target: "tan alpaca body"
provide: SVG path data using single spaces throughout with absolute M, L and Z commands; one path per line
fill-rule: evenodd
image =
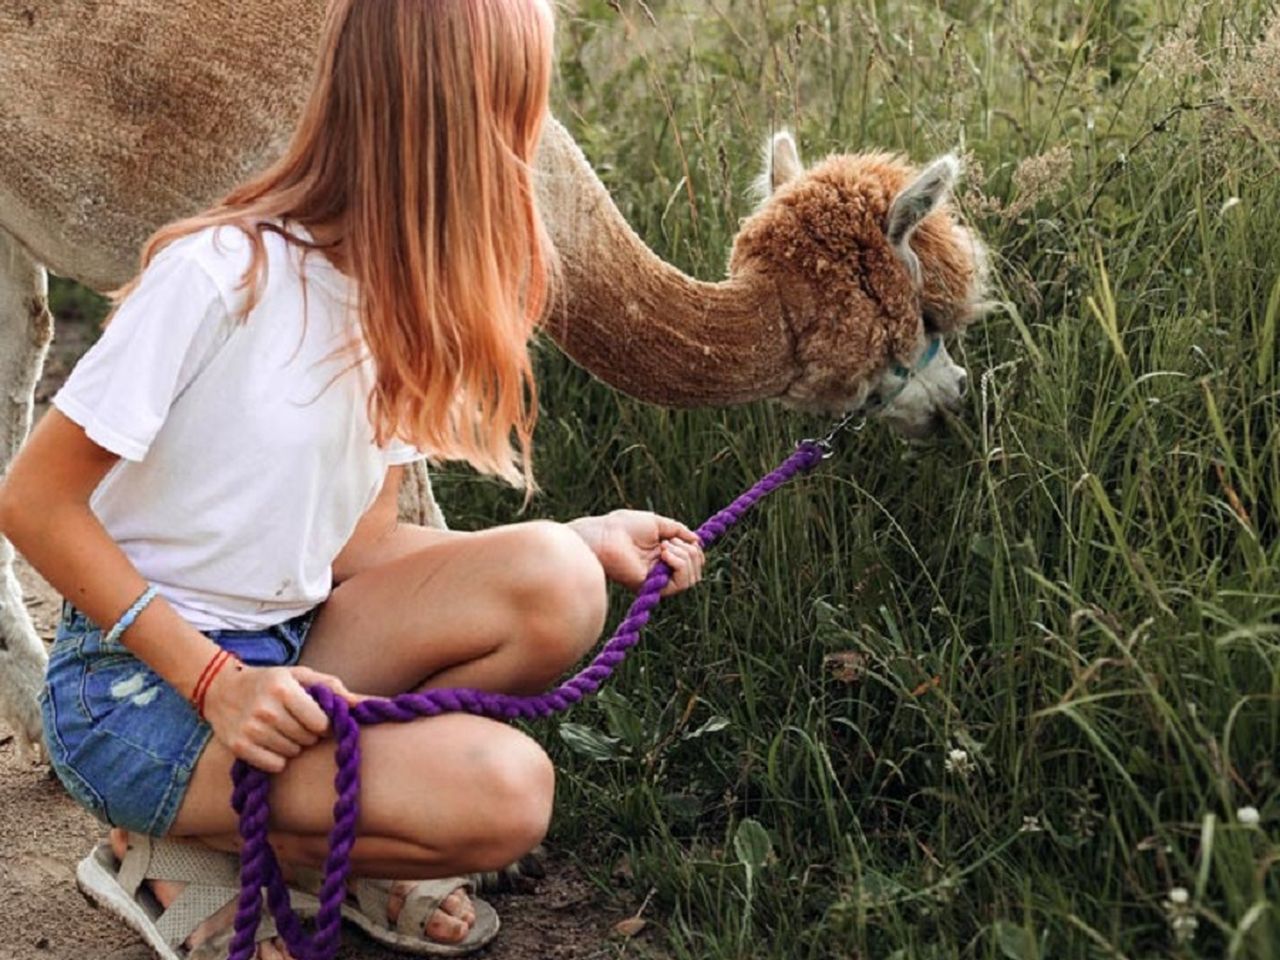
M 136 271 L 141 243 L 160 225 L 205 207 L 283 151 L 308 85 L 324 5 L 322 0 L 0 0 L 0 466 L 3 471 L 30 428 L 32 394 L 53 328 L 45 300 L 45 268 L 103 290 L 120 285 Z M 836 411 L 856 407 L 888 377 L 888 364 L 920 350 L 922 302 L 941 332 L 961 327 L 974 315 L 982 294 L 982 249 L 940 204 L 946 187 L 928 193 L 913 239 L 891 244 L 885 228 L 916 172 L 889 158 L 836 157 L 805 175 L 789 137 L 774 142 L 768 179 L 780 192 L 746 223 L 735 245 L 729 279 L 720 284 L 699 283 L 658 259 L 629 228 L 567 130 L 550 120 L 537 158 L 539 204 L 560 261 L 560 276 L 546 328 L 568 354 L 597 377 L 640 399 L 676 406 L 727 404 L 772 397 L 809 409 Z M 0 538 L 0 718 L 15 728 L 21 745 L 38 744 L 39 726 L 35 700 L 45 661 L 11 569 L 11 548 Z M 944 354 L 886 415 L 908 432 L 919 432 L 937 410 L 956 401 L 964 375 Z M 419 464 L 407 479 L 400 509 L 407 520 L 444 525 Z M 919 285 L 914 287 L 908 261 L 918 259 Z

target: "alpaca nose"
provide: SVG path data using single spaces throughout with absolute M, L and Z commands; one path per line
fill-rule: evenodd
M 963 398 L 967 395 L 968 383 L 968 373 L 962 369 L 959 373 L 956 386 L 959 398 Z

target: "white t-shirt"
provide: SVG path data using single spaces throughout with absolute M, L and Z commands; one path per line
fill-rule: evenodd
M 238 319 L 245 292 L 238 289 L 251 255 L 250 242 L 237 227 L 209 228 L 175 241 L 156 256 L 99 339 L 81 359 L 51 402 L 98 444 L 123 458 L 110 469 L 90 498 L 91 509 L 143 577 L 197 629 L 250 629 L 279 623 L 325 601 L 332 588 L 332 562 L 380 491 L 388 467 L 425 457 L 417 448 L 395 441 L 385 448 L 376 447 L 365 403 L 374 383 L 374 362 L 364 345 L 355 311 L 355 285 L 319 252 L 307 252 L 266 230 L 267 273 L 260 299 L 246 319 Z M 325 355 L 352 338 L 361 344 L 363 362 L 339 376 L 355 357 L 350 351 L 328 360 Z M 290 232 L 309 240 L 304 228 L 290 223 Z

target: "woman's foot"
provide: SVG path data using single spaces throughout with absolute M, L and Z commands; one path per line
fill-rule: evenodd
M 423 930 L 424 937 L 445 944 L 459 943 L 467 937 L 476 918 L 474 907 L 465 890 L 459 889 L 450 894 L 432 915 Z M 236 906 L 234 902 L 203 922 L 192 933 L 183 946 L 193 950 L 230 927 L 234 921 Z M 414 886 L 414 881 L 397 881 L 391 889 L 387 907 L 388 920 L 394 927 L 407 896 Z M 167 908 L 181 893 L 185 885 L 177 882 L 151 880 L 146 883 L 162 907 Z M 277 938 L 260 943 L 257 960 L 293 960 L 282 939 Z M 128 834 L 125 830 L 117 828 L 110 831 L 110 844 L 115 858 L 122 860 L 127 850 Z
M 423 931 L 425 937 L 443 944 L 454 944 L 463 941 L 470 932 L 476 918 L 475 908 L 465 890 L 460 888 L 449 895 L 432 915 Z M 397 881 L 391 889 L 387 908 L 388 920 L 394 926 L 404 905 L 406 896 L 410 893 L 415 885 L 415 881 Z
M 189 951 L 193 951 L 231 927 L 235 920 L 236 904 L 233 900 L 220 911 L 206 919 L 192 932 L 183 945 Z M 162 907 L 167 908 L 181 893 L 186 884 L 172 881 L 148 880 L 145 883 Z M 282 939 L 276 938 L 259 944 L 256 956 L 257 960 L 293 960 Z M 113 828 L 110 832 L 109 840 L 113 855 L 122 862 L 128 848 L 128 832 L 119 828 Z

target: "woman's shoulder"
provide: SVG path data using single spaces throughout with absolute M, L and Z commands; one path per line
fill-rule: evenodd
M 256 280 L 264 286 L 269 282 L 295 282 L 303 272 L 302 248 L 285 236 L 286 227 L 277 220 L 254 225 L 231 223 L 203 227 L 172 241 L 152 261 L 158 266 L 164 261 L 191 270 L 198 270 L 211 280 L 229 309 L 236 310 L 243 302 L 248 286 Z M 261 239 L 263 273 L 255 279 L 250 273 L 255 263 L 255 241 L 248 231 L 255 231 Z M 310 262 L 324 258 L 308 257 L 304 267 L 309 268 Z
M 171 282 L 192 284 L 198 279 L 206 279 L 229 307 L 235 298 L 235 291 L 241 284 L 252 261 L 252 247 L 249 239 L 239 227 L 232 225 L 215 225 L 200 228 L 170 241 L 154 256 L 143 273 L 143 282 L 147 282 L 148 274 L 170 278 Z

